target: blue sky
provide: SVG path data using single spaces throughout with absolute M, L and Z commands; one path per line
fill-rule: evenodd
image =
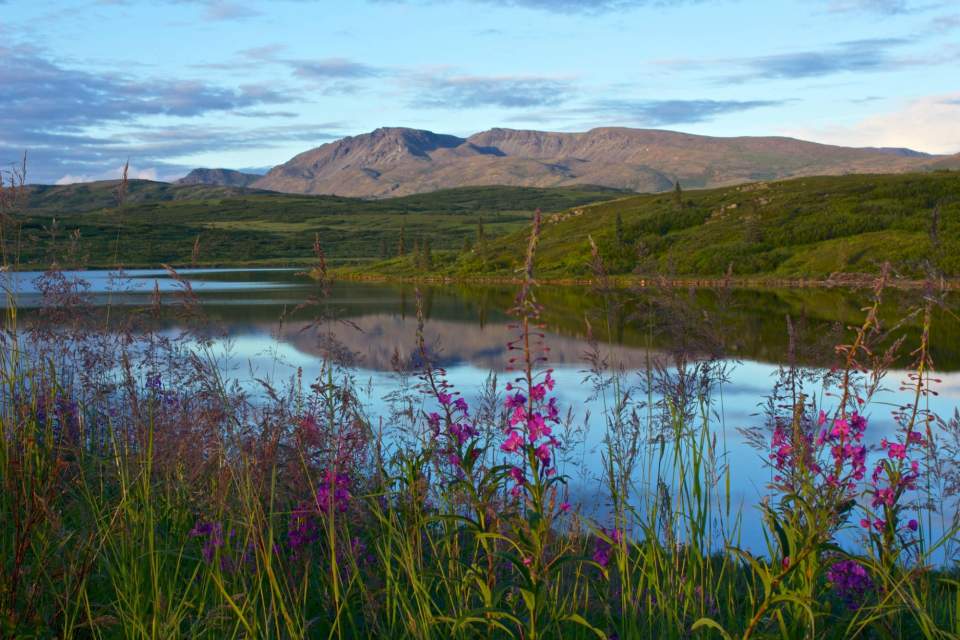
M 858 146 L 904 146 L 935 153 L 960 153 L 960 5 L 954 0 L 373 0 L 92 0 L 88 1 L 0 0 L 0 161 L 9 162 L 28 149 L 32 182 L 64 182 L 115 176 L 128 156 L 136 176 L 170 180 L 197 166 L 256 168 L 271 166 L 320 143 L 386 126 L 406 126 L 465 136 L 494 126 L 579 132 L 599 125 L 663 128 L 710 135 L 789 135 L 822 142 Z

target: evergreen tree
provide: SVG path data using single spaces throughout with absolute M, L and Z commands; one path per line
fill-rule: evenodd
M 615 233 L 616 241 L 618 248 L 622 248 L 625 243 L 625 236 L 622 217 L 620 212 L 617 212 L 615 222 Z
M 385 259 L 388 257 L 386 240 L 381 237 L 379 247 L 379 255 L 380 259 Z
M 422 247 L 422 263 L 421 268 L 426 271 L 432 270 L 432 257 L 429 238 L 425 238 Z
M 400 229 L 397 248 L 397 256 L 402 257 L 406 254 L 405 233 L 405 226 L 406 225 L 402 224 Z
M 675 181 L 674 194 L 674 203 L 678 209 L 683 209 L 682 191 L 681 186 L 679 180 Z
M 482 219 L 478 222 L 476 238 L 476 247 L 478 251 L 483 251 L 485 244 L 485 232 L 484 225 Z

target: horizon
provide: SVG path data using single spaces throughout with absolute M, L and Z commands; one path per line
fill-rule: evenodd
M 66 7 L 55 1 L 0 0 L 6 10 L 0 20 L 0 82 L 6 93 L 0 103 L 0 163 L 7 165 L 28 151 L 30 182 L 49 184 L 116 178 L 129 157 L 132 177 L 171 181 L 199 167 L 262 171 L 319 145 L 390 124 L 466 137 L 491 128 L 568 132 L 604 127 L 653 129 L 719 137 L 783 137 L 847 147 L 902 148 L 939 155 L 960 153 L 960 88 L 944 71 L 960 62 L 960 13 L 949 2 L 908 0 L 830 0 L 766 3 L 719 0 L 654 2 L 647 0 L 357 0 L 329 8 L 311 1 L 169 0 L 151 4 L 140 0 L 85 0 Z

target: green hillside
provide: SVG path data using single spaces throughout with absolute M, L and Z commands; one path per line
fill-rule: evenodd
M 402 233 L 408 251 L 425 242 L 435 249 L 463 249 L 463 238 L 474 238 L 480 221 L 488 238 L 524 229 L 537 206 L 551 212 L 624 195 L 622 191 L 593 187 L 543 189 L 515 187 L 472 187 L 377 201 L 327 196 L 291 195 L 238 188 L 201 185 L 184 186 L 144 181 L 130 181 L 124 206 L 117 206 L 117 181 L 73 185 L 30 187 L 24 208 L 11 217 L 14 230 L 4 234 L 7 256 L 18 256 L 21 267 L 41 267 L 54 261 L 85 266 L 156 266 L 162 263 L 185 264 L 191 261 L 195 241 L 199 238 L 199 265 L 299 264 L 310 260 L 315 234 L 319 234 L 325 253 L 334 263 L 375 261 L 396 254 Z
M 960 276 L 960 172 L 942 171 L 924 174 L 868 175 L 805 178 L 689 192 L 630 196 L 545 216 L 537 257 L 540 277 L 573 278 L 590 273 L 589 235 L 594 239 L 610 274 L 666 274 L 680 276 L 722 276 L 730 267 L 734 275 L 780 278 L 823 277 L 835 272 L 872 273 L 886 260 L 906 275 L 920 275 L 929 261 L 949 276 Z M 440 276 L 512 275 L 522 262 L 527 231 L 519 230 L 504 239 L 457 254 L 431 255 L 432 270 Z M 411 258 L 381 262 L 374 270 L 387 274 L 411 275 L 422 271 L 423 262 Z

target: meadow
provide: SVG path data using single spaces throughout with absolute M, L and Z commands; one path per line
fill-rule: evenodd
M 890 263 L 896 273 L 922 279 L 932 271 L 952 278 L 960 274 L 960 173 L 951 170 L 920 174 L 808 177 L 719 188 L 626 196 L 545 215 L 539 262 L 540 276 L 553 279 L 589 278 L 593 240 L 610 275 L 624 276 L 721 279 L 725 277 L 778 280 L 826 279 L 835 274 L 878 274 L 883 263 Z M 521 266 L 526 230 L 516 230 L 492 243 L 473 246 L 470 250 L 432 255 L 430 272 L 446 277 L 511 277 Z M 358 268 L 355 272 L 413 276 L 423 272 L 423 262 L 408 256 Z
M 413 255 L 423 244 L 437 250 L 462 250 L 464 237 L 474 238 L 481 228 L 490 238 L 526 227 L 535 208 L 554 211 L 623 195 L 615 190 L 592 187 L 547 189 L 503 187 L 473 187 L 377 201 L 329 196 L 300 196 L 236 188 L 199 185 L 183 186 L 137 180 L 58 186 L 29 186 L 22 199 L 16 237 L 7 240 L 16 245 L 21 268 L 44 268 L 55 260 L 91 267 L 179 265 L 294 265 L 312 262 L 312 238 L 319 235 L 328 259 L 337 264 L 363 264 L 404 253 Z
M 492 375 L 481 390 L 454 389 L 426 335 L 423 296 L 415 294 L 420 330 L 410 358 L 395 357 L 389 416 L 372 419 L 347 354 L 333 332 L 343 321 L 329 299 L 331 278 L 321 246 L 316 247 L 314 293 L 294 311 L 320 331 L 321 373 L 314 379 L 260 380 L 258 394 L 226 376 L 213 349 L 204 309 L 188 282 L 171 269 L 178 293 L 121 313 L 94 309 L 78 276 L 53 267 L 35 283 L 44 301 L 34 321 L 19 312 L 10 291 L 3 330 L 0 468 L 0 634 L 6 637 L 151 638 L 686 638 L 960 638 L 957 495 L 960 485 L 960 415 L 935 416 L 925 407 L 937 384 L 930 340 L 933 317 L 950 311 L 934 281 L 899 322 L 880 317 L 891 274 L 885 269 L 835 347 L 832 368 L 805 367 L 795 335 L 758 425 L 744 432 L 770 467 L 767 497 L 760 505 L 765 550 L 748 550 L 740 543 L 745 520 L 729 494 L 733 469 L 709 421 L 722 402 L 723 369 L 705 313 L 685 314 L 680 303 L 650 320 L 683 336 L 682 347 L 650 360 L 638 383 L 607 362 L 605 343 L 596 341 L 587 357 L 587 378 L 604 427 L 600 489 L 609 514 L 601 521 L 582 516 L 560 465 L 574 429 L 573 407 L 561 406 L 542 325 L 550 295 L 535 282 L 542 221 L 536 215 L 522 251 L 521 283 L 506 310 L 516 319 L 506 375 Z M 870 400 L 884 384 L 901 384 L 913 400 L 896 410 L 896 433 L 868 452 Z M 614 295 L 602 256 L 595 252 L 590 261 L 593 303 L 585 321 L 613 336 L 624 295 Z M 884 381 L 893 366 L 909 370 L 905 380 Z M 169 314 L 175 314 L 184 332 L 166 331 Z M 815 381 L 830 391 L 816 397 L 808 391 Z M 682 292 L 664 291 L 661 298 L 682 300 Z

